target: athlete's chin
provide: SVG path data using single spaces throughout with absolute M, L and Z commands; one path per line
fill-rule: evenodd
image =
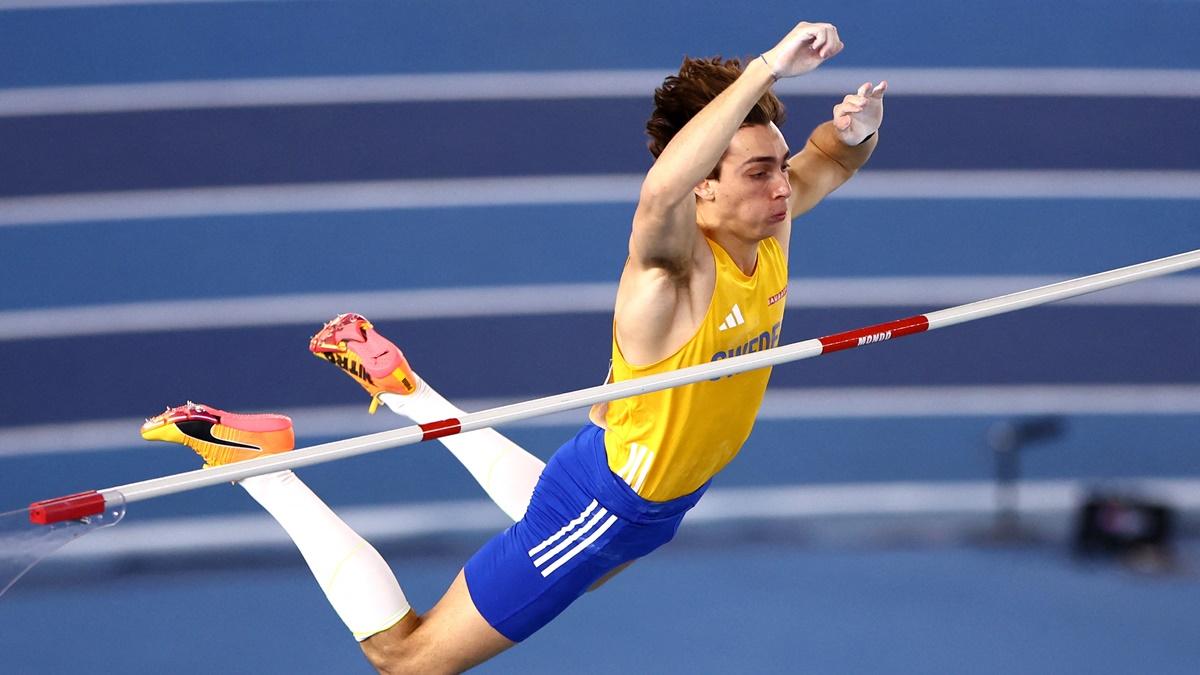
M 748 221 L 736 230 L 737 236 L 746 241 L 762 241 L 768 238 L 778 235 L 782 230 L 784 225 L 787 221 L 786 214 L 784 214 L 784 218 L 780 219 L 770 216 L 761 220 L 753 221 Z
M 787 221 L 787 215 L 786 213 L 781 217 L 770 216 L 766 221 L 762 223 L 756 228 L 758 237 L 757 238 L 761 240 L 777 235 L 782 230 L 784 225 Z

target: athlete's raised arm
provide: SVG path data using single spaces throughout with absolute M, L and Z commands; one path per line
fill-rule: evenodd
M 807 73 L 841 51 L 842 44 L 832 24 L 801 22 L 773 48 L 749 64 L 742 75 L 680 130 L 659 156 L 643 182 L 634 219 L 630 247 L 631 263 L 635 268 L 664 270 L 673 276 L 687 274 L 698 236 L 695 218 L 694 189 L 715 167 L 750 110 L 776 79 Z
M 843 49 L 835 27 L 829 24 L 801 22 L 773 48 L 747 65 L 741 75 L 687 122 L 668 141 L 642 184 L 629 246 L 630 258 L 622 277 L 616 312 L 618 333 L 622 345 L 648 358 L 665 350 L 691 329 L 675 319 L 686 298 L 694 271 L 709 255 L 696 221 L 696 198 L 705 198 L 703 183 L 712 173 L 747 116 L 777 79 L 807 73 Z M 778 173 L 784 157 L 771 161 Z M 663 90 L 672 86 L 672 78 L 668 78 Z
M 869 82 L 862 84 L 855 94 L 847 95 L 833 110 L 833 119 L 817 127 L 812 133 L 803 148 L 788 161 L 788 173 L 792 191 L 789 203 L 789 212 L 793 219 L 810 210 L 826 196 L 850 179 L 869 159 L 878 141 L 877 132 L 882 122 L 883 112 L 883 96 L 887 89 L 887 82 L 883 81 L 874 86 Z M 786 253 L 790 228 L 784 228 L 778 237 Z

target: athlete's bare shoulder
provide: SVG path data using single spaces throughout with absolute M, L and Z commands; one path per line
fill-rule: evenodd
M 707 310 L 715 280 L 716 269 L 711 249 L 703 235 L 697 233 L 693 252 L 686 263 L 686 271 L 681 274 L 672 268 L 639 266 L 633 259 L 627 261 L 619 284 L 614 315 L 616 337 L 623 356 L 630 364 L 645 365 L 659 361 L 676 351 L 691 338 Z

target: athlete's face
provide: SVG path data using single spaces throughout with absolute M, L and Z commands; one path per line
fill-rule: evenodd
M 740 238 L 752 241 L 759 241 L 773 235 L 789 220 L 788 201 L 792 192 L 787 172 L 788 147 L 777 126 L 772 123 L 767 125 L 745 126 L 738 130 L 720 162 L 719 179 L 707 179 L 699 188 L 698 216 L 701 222 L 727 229 Z

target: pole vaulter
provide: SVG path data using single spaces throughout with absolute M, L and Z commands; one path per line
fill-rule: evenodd
M 1163 258 L 980 301 L 816 338 L 651 376 L 592 387 L 440 420 L 308 447 L 285 453 L 36 502 L 28 507 L 29 521 L 38 526 L 72 521 L 84 521 L 130 503 L 273 472 L 307 466 L 480 429 L 507 425 L 515 422 L 654 391 L 662 390 L 831 353 L 1045 304 L 1142 280 L 1200 267 L 1200 249 Z

